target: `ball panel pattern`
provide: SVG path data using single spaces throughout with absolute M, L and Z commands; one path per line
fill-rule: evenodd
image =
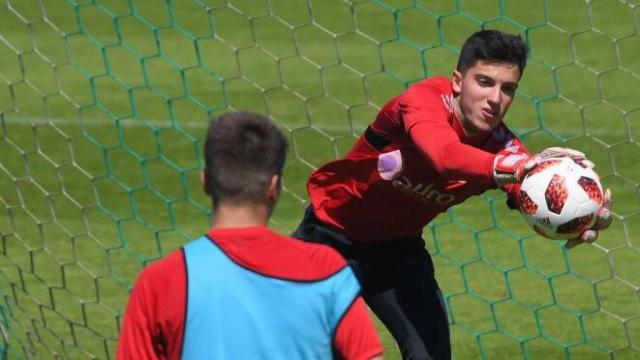
M 554 174 L 545 192 L 545 197 L 548 210 L 556 214 L 560 214 L 568 197 L 569 192 L 566 186 L 565 180 L 564 176 L 558 174 Z
M 581 233 L 589 228 L 593 219 L 593 213 L 582 217 L 575 218 L 566 223 L 562 224 L 557 227 L 556 232 L 560 234 L 577 234 Z
M 559 159 L 549 159 L 551 160 L 546 160 L 538 164 L 526 174 L 528 175 L 532 175 L 538 173 L 539 173 L 550 167 L 560 164 L 563 161 Z
M 537 234 L 550 239 L 561 240 L 575 238 L 592 226 L 595 221 L 597 212 L 604 198 L 598 175 L 590 168 L 581 166 L 569 158 L 545 160 L 529 172 L 521 184 L 520 193 L 520 208 L 523 218 L 533 229 Z
M 536 212 L 538 208 L 537 204 L 533 201 L 525 191 L 520 191 L 520 208 L 523 213 L 530 215 L 534 215 Z
M 585 176 L 581 176 L 578 180 L 578 183 L 587 194 L 591 200 L 601 205 L 603 201 L 603 196 L 601 191 L 598 185 L 594 179 Z

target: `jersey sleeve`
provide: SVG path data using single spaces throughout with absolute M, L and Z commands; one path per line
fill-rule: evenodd
M 136 359 L 161 359 L 157 356 L 154 343 L 158 338 L 158 334 L 155 333 L 153 326 L 155 316 L 152 312 L 153 307 L 148 304 L 148 297 L 146 296 L 147 286 L 144 272 L 135 284 L 129 298 L 126 311 L 124 317 L 124 321 L 118 344 L 117 359 L 121 360 Z
M 168 256 L 146 267 L 138 278 L 130 294 L 119 339 L 117 354 L 117 359 L 178 359 L 181 354 L 184 330 L 184 317 L 186 305 L 186 274 L 182 250 L 177 250 Z
M 345 359 L 352 360 L 368 360 L 383 353 L 383 348 L 376 332 L 374 324 L 360 295 L 356 299 L 352 304 L 340 322 L 336 331 L 334 342 L 335 347 Z
M 418 149 L 430 164 L 445 178 L 476 181 L 493 181 L 493 163 L 495 155 L 461 142 L 457 134 L 448 122 L 448 113 L 437 90 L 409 88 L 400 101 L 400 108 L 405 129 Z
M 334 296 L 334 305 L 331 316 L 336 322 L 335 329 L 333 335 L 333 344 L 335 349 L 347 360 L 362 359 L 369 359 L 382 353 L 382 348 L 372 320 L 359 293 L 360 291 L 360 286 L 353 272 L 349 266 L 345 265 L 345 267 L 333 276 L 334 284 L 333 292 Z
M 515 183 L 511 184 L 504 185 L 500 188 L 507 194 L 507 199 L 506 204 L 510 209 L 519 211 L 520 207 L 520 193 L 521 183 Z M 530 154 L 526 148 L 518 138 L 511 134 L 513 140 L 510 141 L 503 149 L 498 152 L 498 155 L 521 154 Z

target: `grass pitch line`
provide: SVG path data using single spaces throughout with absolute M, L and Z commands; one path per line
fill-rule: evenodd
M 113 126 L 116 120 L 94 119 L 58 118 L 13 117 L 0 118 L 0 125 L 3 121 L 7 124 L 29 126 L 51 124 L 63 126 L 76 126 L 99 127 Z M 174 122 L 167 120 L 148 120 L 133 118 L 117 119 L 119 126 L 129 128 L 143 128 L 147 127 L 164 128 L 168 128 L 174 126 Z M 208 121 L 176 121 L 175 124 L 183 128 L 190 129 L 205 129 L 208 125 Z M 331 125 L 312 125 L 321 130 L 336 131 L 351 131 L 352 126 Z M 291 129 L 311 128 L 313 126 L 307 123 L 289 123 L 277 122 Z M 353 129 L 360 132 L 364 130 L 367 126 L 355 126 Z
M 95 119 L 55 118 L 19 117 L 13 116 L 9 117 L 0 118 L 0 127 L 2 127 L 2 123 L 14 125 L 20 125 L 29 126 L 49 124 L 64 126 L 68 126 L 105 127 L 114 125 L 115 120 Z M 298 130 L 310 128 L 314 128 L 323 131 L 327 131 L 350 132 L 354 130 L 359 133 L 365 130 L 366 126 L 324 125 L 317 125 L 306 123 L 289 123 L 277 122 L 291 130 Z M 135 118 L 125 118 L 118 120 L 118 126 L 126 128 L 167 128 L 174 127 L 174 122 L 167 120 L 156 120 L 158 119 L 147 120 Z M 627 130 L 615 129 L 595 129 L 588 132 L 588 135 L 599 136 L 625 136 L 630 135 Z M 208 126 L 208 121 L 176 121 L 175 124 L 185 129 L 193 129 L 197 130 L 204 129 Z M 581 135 L 584 133 L 565 131 L 558 132 L 559 135 L 567 137 Z

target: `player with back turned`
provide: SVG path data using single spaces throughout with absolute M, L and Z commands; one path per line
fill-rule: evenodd
M 507 192 L 509 208 L 518 209 L 519 184 L 528 170 L 544 159 L 552 157 L 569 157 L 584 166 L 593 166 L 581 152 L 565 148 L 550 148 L 531 156 L 520 141 L 503 123 L 503 119 L 513 100 L 525 67 L 528 49 L 520 37 L 493 30 L 484 30 L 473 34 L 463 45 L 457 66 L 451 78 L 433 77 L 415 84 L 385 104 L 374 120 L 345 157 L 322 166 L 311 175 L 307 185 L 311 204 L 293 236 L 307 241 L 328 244 L 336 249 L 346 258 L 361 282 L 365 301 L 390 331 L 406 359 L 449 359 L 451 355 L 448 322 L 444 301 L 436 280 L 432 261 L 421 236 L 423 228 L 440 213 L 472 196 L 498 187 Z M 609 190 L 594 226 L 566 244 L 570 248 L 581 243 L 594 241 L 599 230 L 607 227 L 611 220 Z
M 145 269 L 136 282 L 129 299 L 118 347 L 117 359 L 330 359 L 336 356 L 353 360 L 381 359 L 382 348 L 370 316 L 360 295 L 360 287 L 351 269 L 340 255 L 328 246 L 307 243 L 278 235 L 265 226 L 278 199 L 286 149 L 286 140 L 280 131 L 265 117 L 248 113 L 228 113 L 212 122 L 207 133 L 204 152 L 206 165 L 203 175 L 204 188 L 213 201 L 213 226 L 207 234 Z

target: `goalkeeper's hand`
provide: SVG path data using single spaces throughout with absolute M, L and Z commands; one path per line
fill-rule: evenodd
M 538 162 L 546 160 L 552 158 L 557 158 L 568 157 L 578 164 L 584 167 L 593 168 L 596 166 L 586 158 L 585 154 L 579 151 L 573 149 L 562 147 L 550 147 L 537 154 L 538 158 Z
M 528 171 L 532 169 L 539 161 L 536 157 L 536 155 L 530 156 L 524 153 L 514 153 L 505 155 L 501 154 L 496 155 L 493 166 L 493 174 L 495 182 L 498 186 L 502 186 L 508 184 L 521 182 Z
M 557 158 L 568 157 L 580 165 L 589 168 L 593 168 L 594 164 L 586 158 L 585 154 L 579 151 L 568 148 L 560 147 L 550 147 L 537 154 L 531 156 L 522 153 L 506 154 L 499 154 L 495 157 L 494 164 L 494 179 L 497 185 L 501 186 L 512 183 L 520 183 L 528 172 L 541 162 L 553 158 Z
M 595 241 L 599 235 L 599 231 L 606 229 L 612 223 L 612 217 L 611 208 L 612 206 L 611 193 L 610 189 L 606 189 L 604 196 L 603 203 L 597 214 L 596 222 L 593 227 L 585 231 L 578 237 L 567 241 L 565 246 L 568 250 L 583 243 L 591 243 Z

